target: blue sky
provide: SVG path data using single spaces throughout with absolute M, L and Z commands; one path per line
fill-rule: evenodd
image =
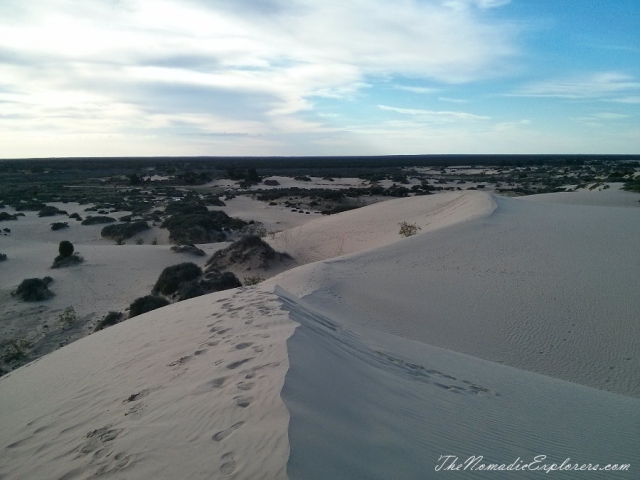
M 168 0 L 3 0 L 0 4 L 0 158 L 83 156 L 234 155 L 367 155 L 445 153 L 640 153 L 640 4 L 637 0 L 581 1 L 539 0 Z

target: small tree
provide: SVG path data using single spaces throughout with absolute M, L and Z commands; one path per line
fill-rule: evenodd
M 73 254 L 74 250 L 74 246 L 71 242 L 64 240 L 66 241 L 61 241 L 59 245 L 59 251 L 60 257 L 64 258 L 68 258 L 69 257 Z

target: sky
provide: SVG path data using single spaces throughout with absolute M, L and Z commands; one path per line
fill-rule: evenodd
M 640 154 L 640 0 L 81 0 L 1 0 L 0 5 L 0 158 L 229 155 L 244 156 L 535 153 Z

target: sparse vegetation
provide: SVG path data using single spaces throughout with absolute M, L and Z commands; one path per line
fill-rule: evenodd
M 225 241 L 227 237 L 225 231 L 237 230 L 247 225 L 247 223 L 239 219 L 232 218 L 222 211 L 207 211 L 207 213 L 183 214 L 175 214 L 162 223 L 161 228 L 167 228 L 170 233 L 170 238 L 173 242 L 181 244 L 188 244 L 218 242 Z
M 200 267 L 190 261 L 165 268 L 158 279 L 152 291 L 153 294 L 161 293 L 165 295 L 170 295 L 176 293 L 182 284 L 199 278 L 203 273 Z
M 68 306 L 58 317 L 58 322 L 64 327 L 70 327 L 74 325 L 77 321 L 77 316 L 75 310 L 73 306 Z
M 205 256 L 206 254 L 204 251 L 192 244 L 186 245 L 176 245 L 171 247 L 170 251 L 177 253 L 186 253 L 191 254 L 197 256 Z
M 51 268 L 62 268 L 82 263 L 84 260 L 81 256 L 73 254 L 74 250 L 74 245 L 70 242 L 65 240 L 60 242 L 59 247 L 59 256 L 56 257 L 53 264 Z
M 252 266 L 259 268 L 268 269 L 270 260 L 281 261 L 291 259 L 289 254 L 275 251 L 270 245 L 257 235 L 250 235 L 244 237 L 222 250 L 215 252 L 207 263 L 208 267 L 219 270 L 223 270 L 232 265 L 241 265 Z
M 23 280 L 18 287 L 11 295 L 17 296 L 24 301 L 32 302 L 33 301 L 42 301 L 53 297 L 54 293 L 49 290 L 48 286 L 52 283 L 53 279 L 50 277 L 41 278 L 31 278 Z
M 404 237 L 409 237 L 417 234 L 419 230 L 422 230 L 415 224 L 410 224 L 406 222 L 402 222 L 401 221 L 400 226 L 399 234 Z
M 6 254 L 2 253 L 0 253 L 0 261 L 6 261 L 8 258 Z
M 69 226 L 67 222 L 55 222 L 51 224 L 51 230 L 54 231 L 60 230 L 62 229 L 69 228 Z
M 0 212 L 0 221 L 14 221 L 18 219 L 17 215 L 13 215 L 9 214 L 6 212 Z
M 39 217 L 45 217 L 57 215 L 62 214 L 66 215 L 68 213 L 65 211 L 61 210 L 54 206 L 50 206 L 46 205 L 41 209 L 40 210 L 38 214 Z
M 110 223 L 116 222 L 116 219 L 111 217 L 105 216 L 88 216 L 87 218 L 80 223 L 83 225 L 90 225 Z
M 129 307 L 129 317 L 131 318 L 156 309 L 169 305 L 170 303 L 168 300 L 162 297 L 153 295 L 148 295 L 146 296 L 137 298 Z
M 96 332 L 119 323 L 123 316 L 122 312 L 115 311 L 111 311 L 95 326 L 94 332 Z
M 255 276 L 244 277 L 244 285 L 247 286 L 251 286 L 256 285 L 266 280 L 262 277 L 257 275 Z
M 21 360 L 27 357 L 27 350 L 32 347 L 32 343 L 27 340 L 23 338 L 18 339 L 11 339 L 6 342 L 4 350 L 2 356 L 2 360 L 4 363 L 8 363 Z
M 68 241 L 64 240 L 59 243 L 59 255 L 61 258 L 65 258 L 69 257 L 73 254 L 74 250 L 74 247 L 72 243 Z
M 150 228 L 146 221 L 142 220 L 133 222 L 109 225 L 104 227 L 101 232 L 101 236 L 104 238 L 116 240 L 120 239 L 124 240 L 132 237 L 139 233 L 149 229 Z

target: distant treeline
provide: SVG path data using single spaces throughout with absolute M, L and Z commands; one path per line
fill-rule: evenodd
M 640 155 L 590 155 L 536 154 L 506 155 L 486 154 L 484 155 L 402 155 L 380 156 L 334 156 L 330 157 L 310 156 L 288 157 L 136 157 L 13 159 L 0 160 L 0 171 L 20 169 L 38 172 L 48 169 L 82 170 L 86 171 L 135 170 L 142 168 L 213 168 L 221 170 L 239 168 L 274 169 L 272 170 L 307 169 L 380 168 L 422 166 L 522 166 L 545 165 L 581 165 L 587 162 L 609 162 L 632 161 L 640 162 Z

